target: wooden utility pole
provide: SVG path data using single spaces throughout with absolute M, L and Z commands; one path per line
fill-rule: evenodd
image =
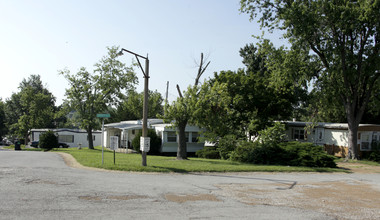
M 146 138 L 147 136 L 148 138 L 147 118 L 148 116 L 148 101 L 149 95 L 148 90 L 149 72 L 149 62 L 148 55 L 145 60 L 145 65 L 144 84 L 144 93 L 143 112 L 143 126 L 142 137 Z M 142 166 L 147 166 L 147 161 L 146 157 L 147 155 L 147 151 L 143 150 L 142 153 Z
M 140 140 L 140 149 L 142 152 L 142 166 L 147 166 L 147 159 L 146 157 L 149 150 L 150 146 L 148 135 L 147 119 L 148 115 L 148 101 L 149 95 L 148 91 L 149 91 L 148 87 L 149 79 L 149 62 L 148 55 L 145 57 L 130 51 L 123 48 L 122 48 L 118 55 L 123 55 L 123 51 L 127 52 L 131 54 L 135 55 L 136 58 L 138 62 L 139 66 L 143 73 L 144 77 L 144 92 L 143 113 L 143 119 L 142 132 L 142 136 Z M 145 72 L 140 62 L 139 57 L 143 59 L 145 59 Z

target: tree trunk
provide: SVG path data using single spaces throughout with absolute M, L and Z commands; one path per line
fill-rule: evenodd
M 93 143 L 92 132 L 92 127 L 90 126 L 89 125 L 87 129 L 88 139 L 88 148 L 90 149 L 94 149 Z
M 358 159 L 358 153 L 357 140 L 358 134 L 357 136 L 359 124 L 354 124 L 348 123 L 348 154 L 346 155 L 346 159 Z
M 358 135 L 358 130 L 360 122 L 364 112 L 364 107 L 362 108 L 356 108 L 359 110 L 356 110 L 354 106 L 350 105 L 352 106 L 346 104 L 346 113 L 348 125 L 348 154 L 346 155 L 346 159 L 359 159 L 358 149 L 357 145 Z
M 24 139 L 25 137 L 24 143 L 25 147 L 29 142 L 28 143 L 29 132 L 26 133 Z
M 178 123 L 177 131 L 178 135 L 178 145 L 177 156 L 177 160 L 183 160 L 187 159 L 187 147 L 185 131 L 186 126 L 187 122 L 188 121 L 185 121 Z

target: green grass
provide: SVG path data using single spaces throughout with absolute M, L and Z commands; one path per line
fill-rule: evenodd
M 26 148 L 25 145 L 20 145 L 21 149 L 21 150 L 34 151 L 43 151 L 43 149 L 37 148 Z M 5 149 L 15 149 L 15 145 L 9 145 L 11 146 L 2 147 Z
M 104 163 L 102 166 L 102 152 L 101 147 L 96 147 L 93 151 L 86 148 L 79 150 L 76 148 L 56 148 L 50 151 L 53 152 L 62 152 L 70 154 L 81 164 L 85 166 L 113 170 L 127 171 L 146 172 L 174 172 L 179 173 L 202 172 L 349 172 L 343 169 L 329 168 L 295 167 L 287 166 L 263 165 L 248 164 L 224 160 L 196 158 L 190 158 L 187 160 L 178 160 L 174 157 L 166 156 L 147 156 L 147 167 L 141 166 L 142 160 L 141 154 L 134 154 L 116 153 L 116 162 L 114 165 L 113 152 L 105 148 L 104 153 Z M 22 150 L 31 151 L 43 151 L 43 149 L 35 148 L 27 148 L 23 145 L 21 145 Z M 9 146 L 8 149 L 14 149 L 14 146 Z
M 116 164 L 113 163 L 113 152 L 108 150 L 104 150 L 104 165 L 102 165 L 102 149 L 97 146 L 95 150 L 90 150 L 86 148 L 79 150 L 77 148 L 59 149 L 53 149 L 52 152 L 63 152 L 71 154 L 79 163 L 85 166 L 113 170 L 147 172 L 174 172 L 179 173 L 202 172 L 348 172 L 341 169 L 323 168 L 298 167 L 257 165 L 234 162 L 230 161 L 213 159 L 191 158 L 188 160 L 178 160 L 174 157 L 162 156 L 147 156 L 147 167 L 141 166 L 142 160 L 141 154 L 134 154 L 116 153 Z

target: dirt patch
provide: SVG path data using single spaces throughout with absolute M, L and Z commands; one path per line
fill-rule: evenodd
M 82 164 L 78 163 L 76 159 L 71 155 L 67 153 L 59 152 L 54 152 L 62 156 L 63 159 L 66 165 L 70 167 L 77 168 L 93 170 L 102 170 L 102 169 L 90 167 L 83 166 Z
M 352 172 L 359 173 L 380 173 L 380 166 L 375 166 L 363 164 L 357 163 L 351 163 L 339 162 L 341 163 L 337 163 L 337 166 L 344 169 L 348 170 Z
M 312 210 L 328 214 L 339 219 L 380 219 L 380 192 L 369 185 L 365 183 L 357 181 L 337 181 L 331 182 L 297 184 L 291 187 L 290 184 L 245 184 L 216 185 L 221 189 L 220 193 L 224 196 L 232 196 L 244 203 L 252 205 L 260 205 L 283 206 Z
M 188 195 L 168 194 L 166 194 L 165 196 L 166 200 L 174 202 L 181 203 L 192 201 L 218 201 L 216 202 L 222 201 L 215 196 L 210 194 L 206 194 Z

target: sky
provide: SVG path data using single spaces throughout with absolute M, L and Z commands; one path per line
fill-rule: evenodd
M 61 105 L 65 96 L 65 90 L 70 87 L 66 79 L 57 73 L 61 70 L 67 69 L 74 75 L 82 66 L 92 72 L 95 63 L 107 54 L 107 47 L 118 46 L 144 56 L 148 55 L 150 63 L 149 70 L 150 75 L 149 89 L 158 91 L 165 97 L 167 80 L 169 82 L 169 102 L 179 97 L 175 87 L 178 83 L 182 91 L 193 84 L 197 71 L 197 63 L 200 59 L 200 54 L 203 52 L 210 64 L 200 80 L 202 81 L 211 77 L 217 72 L 224 70 L 236 70 L 244 67 L 242 59 L 239 55 L 239 50 L 247 44 L 258 42 L 252 35 L 260 35 L 261 31 L 258 23 L 254 21 L 250 22 L 248 15 L 239 12 L 239 0 L 32 0 L 0 0 L 0 72 L 1 76 L 0 95 L 3 101 L 19 91 L 19 85 L 23 79 L 28 79 L 30 75 L 40 75 L 43 83 L 56 98 L 56 105 Z M 139 84 L 135 86 L 138 92 L 143 92 L 143 75 L 140 69 L 134 68 L 139 80 Z M 129 66 L 135 56 L 126 54 L 119 58 Z M 283 44 L 278 34 L 266 36 L 278 45 Z

